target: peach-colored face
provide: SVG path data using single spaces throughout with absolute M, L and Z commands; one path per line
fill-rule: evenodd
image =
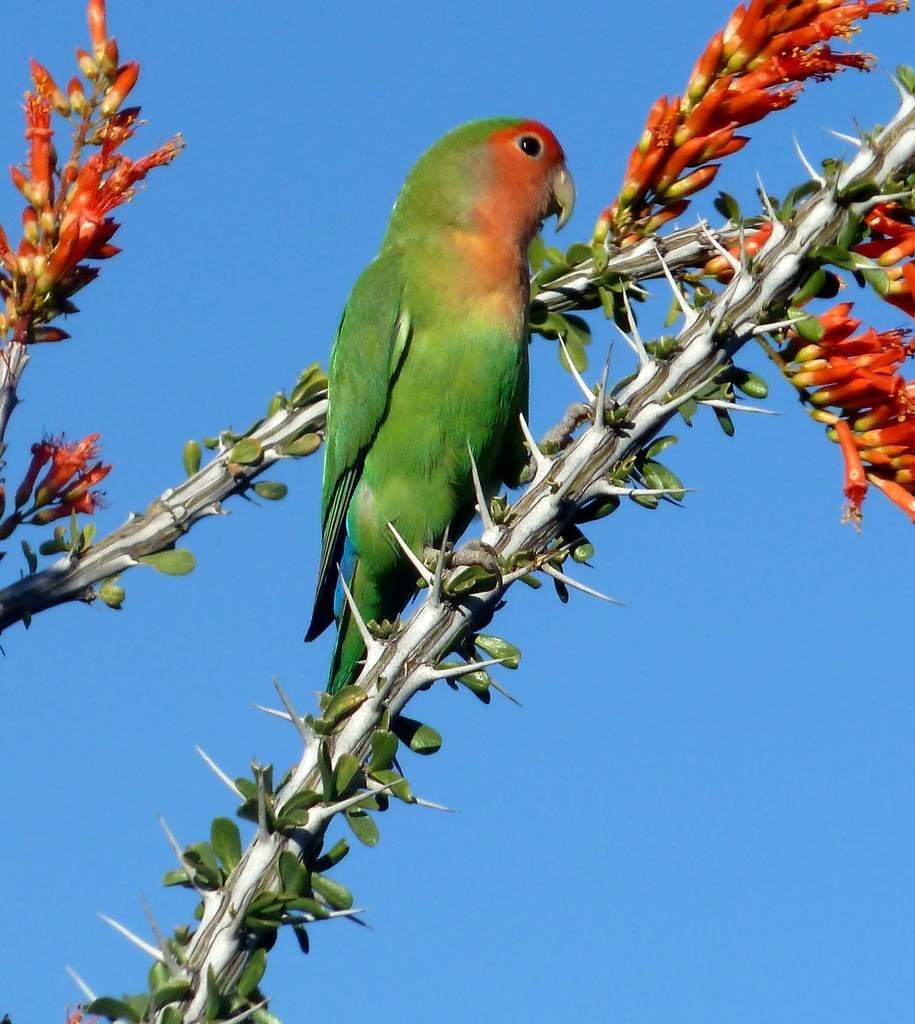
M 574 187 L 565 165 L 565 157 L 561 146 L 551 131 L 539 122 L 531 120 L 495 132 L 489 139 L 491 174 L 489 189 L 477 207 L 481 216 L 497 230 L 525 245 L 529 243 L 545 216 L 552 212 L 560 212 L 560 223 L 564 223 L 574 199 Z

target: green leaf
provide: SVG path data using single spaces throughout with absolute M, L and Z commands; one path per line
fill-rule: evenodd
M 200 469 L 202 452 L 200 444 L 196 440 L 192 439 L 186 442 L 183 449 L 183 463 L 186 474 L 189 477 L 197 473 Z
M 314 865 L 315 869 L 321 872 L 325 871 L 338 864 L 348 855 L 350 848 L 346 839 L 340 839 L 331 849 L 324 853 L 316 860 Z
M 889 294 L 890 286 L 890 280 L 886 272 L 881 269 L 875 268 L 870 268 L 862 271 L 862 275 L 864 279 L 877 293 L 880 297 L 885 297 Z
M 571 555 L 574 561 L 578 563 L 586 563 L 594 556 L 594 545 L 586 541 L 572 548 Z
M 480 700 L 485 704 L 489 704 L 492 698 L 490 688 L 490 678 L 488 674 L 485 670 L 475 670 L 457 677 L 457 682 L 464 686 Z
M 822 340 L 826 330 L 818 319 L 811 317 L 804 317 L 793 324 L 793 330 L 802 338 L 806 341 L 817 343 Z
M 320 437 L 314 433 L 307 433 L 298 438 L 281 447 L 279 450 L 282 455 L 294 457 L 304 457 L 309 455 L 316 451 L 320 446 L 321 442 Z
M 736 388 L 748 397 L 755 399 L 765 399 L 768 395 L 768 386 L 765 380 L 751 371 L 736 368 L 732 376 L 732 380 Z
M 267 418 L 270 418 L 282 409 L 286 408 L 287 403 L 284 393 L 281 391 L 277 391 L 272 397 L 267 408 Z
M 207 994 L 206 1017 L 206 1021 L 214 1021 L 218 1017 L 222 999 L 218 984 L 218 981 L 212 967 L 207 967 Z
M 22 550 L 28 566 L 29 574 L 33 574 L 37 571 L 38 561 L 35 553 L 27 541 L 23 540 L 21 542 Z
M 431 727 L 422 723 L 402 715 L 397 715 L 392 724 L 392 728 L 399 738 L 409 746 L 412 751 L 425 756 L 436 753 L 441 747 L 442 739 L 439 733 Z
M 677 443 L 679 439 L 673 435 L 666 435 L 656 439 L 651 446 L 647 449 L 646 454 L 648 458 L 652 458 L 664 451 L 667 448 Z
M 211 824 L 211 844 L 225 871 L 229 873 L 233 870 L 240 860 L 242 855 L 241 839 L 239 829 L 233 821 L 224 817 L 216 817 Z
M 140 1018 L 128 1004 L 112 997 L 103 996 L 91 1001 L 86 1009 L 88 1013 L 106 1017 L 112 1021 L 123 1019 L 134 1023 L 139 1022 Z
M 367 698 L 367 693 L 357 685 L 348 685 L 343 687 L 332 697 L 323 711 L 321 717 L 332 726 L 336 725 L 340 720 L 354 712 Z
M 592 247 L 588 244 L 580 242 L 574 242 L 565 253 L 565 261 L 570 267 L 586 261 L 592 257 Z
M 475 636 L 473 641 L 476 647 L 486 653 L 492 658 L 502 659 L 503 666 L 510 669 L 517 669 L 521 659 L 521 652 L 519 648 L 502 638 L 496 636 L 479 633 Z
M 125 596 L 125 589 L 116 584 L 117 577 L 113 577 L 104 582 L 97 593 L 100 600 L 109 607 L 116 610 L 121 609 Z
M 168 1006 L 162 1013 L 158 1019 L 158 1024 L 184 1024 L 184 1014 L 177 1008 L 173 1006 Z
M 298 911 L 309 914 L 314 917 L 321 919 L 327 918 L 329 913 L 326 906 L 311 898 L 304 896 L 300 896 L 287 902 L 286 907 L 288 911 Z
M 281 500 L 288 494 L 288 487 L 283 483 L 271 481 L 260 481 L 254 485 L 254 491 L 261 497 L 267 500 Z
M 453 579 L 449 580 L 446 589 L 448 594 L 454 596 L 466 595 L 488 591 L 497 583 L 497 577 L 480 564 L 460 569 Z
M 334 772 L 334 793 L 337 798 L 341 798 L 347 795 L 360 771 L 360 764 L 357 758 L 347 752 L 338 757 Z
M 266 971 L 267 961 L 267 950 L 259 947 L 251 956 L 236 984 L 236 990 L 239 995 L 247 997 L 256 989 Z
M 366 811 L 355 808 L 349 808 L 345 813 L 346 820 L 356 837 L 366 846 L 373 847 L 378 843 L 380 836 L 378 828 L 374 820 Z
M 293 926 L 293 932 L 301 952 L 305 955 L 309 954 L 310 948 L 307 930 L 302 926 Z M 255 1014 L 255 1021 L 258 1015 Z M 257 1024 L 262 1024 L 262 1022 L 257 1022 Z
M 279 855 L 278 870 L 281 883 L 284 892 L 300 895 L 306 890 L 308 883 L 308 871 L 296 855 L 292 851 L 286 850 Z
M 537 273 L 544 265 L 545 261 L 545 252 L 546 246 L 541 234 L 537 234 L 529 245 L 528 256 L 531 269 L 533 273 Z
M 407 803 L 414 803 L 414 797 L 406 779 L 393 769 L 384 769 L 372 772 L 372 777 L 383 786 L 390 787 L 387 791 L 397 798 Z
M 343 910 L 351 909 L 353 902 L 352 894 L 344 885 L 314 871 L 311 878 L 312 888 L 330 904 L 334 909 Z
M 911 66 L 903 65 L 899 65 L 896 69 L 896 75 L 899 81 L 909 93 L 915 95 L 915 70 Z
M 165 872 L 162 878 L 162 883 L 164 887 L 179 886 L 190 887 L 191 883 L 187 872 L 182 868 L 176 868 Z
M 141 556 L 139 560 L 142 564 L 149 565 L 161 573 L 175 576 L 186 575 L 194 569 L 196 563 L 193 553 L 187 549 L 176 548 Z
M 393 732 L 378 729 L 374 731 L 370 739 L 372 752 L 368 770 L 373 771 L 382 770 L 390 767 L 396 755 L 399 741 Z
M 329 748 L 327 742 L 323 741 L 319 745 L 317 758 L 322 787 L 323 797 L 325 801 L 332 801 L 334 796 L 334 775 L 331 765 Z
M 176 1002 L 184 998 L 191 991 L 191 982 L 186 979 L 177 979 L 168 981 L 155 989 L 152 994 L 152 1004 L 154 1008 L 159 1009 L 170 1003 Z
M 294 794 L 283 806 L 281 813 L 285 815 L 290 812 L 298 810 L 308 810 L 315 806 L 321 802 L 321 796 L 313 790 L 305 789 Z
M 263 449 L 261 443 L 257 440 L 253 438 L 244 438 L 235 444 L 228 454 L 228 461 L 239 464 L 248 465 L 259 463 L 263 456 Z
M 715 209 L 728 220 L 738 225 L 742 221 L 742 216 L 739 204 L 735 197 L 726 192 L 720 191 L 713 204 Z
M 712 408 L 720 427 L 727 436 L 733 436 L 735 432 L 733 422 L 729 414 L 727 409 Z
M 660 463 L 649 461 L 643 465 L 643 471 L 648 488 L 668 490 L 672 492 L 670 496 L 675 500 L 681 500 L 686 492 L 681 480 L 670 470 Z

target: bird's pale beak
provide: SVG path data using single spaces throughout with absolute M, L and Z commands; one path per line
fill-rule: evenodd
M 556 231 L 561 230 L 571 217 L 574 208 L 575 198 L 575 187 L 573 179 L 564 165 L 560 165 L 554 172 L 551 181 L 551 199 L 549 211 L 557 216 Z

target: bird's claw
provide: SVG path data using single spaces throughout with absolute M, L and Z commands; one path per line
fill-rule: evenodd
M 490 573 L 498 577 L 501 582 L 502 576 L 498 553 L 492 546 L 476 539 L 472 539 L 466 543 L 458 550 L 452 553 L 449 563 L 450 567 L 471 567 L 480 566 Z

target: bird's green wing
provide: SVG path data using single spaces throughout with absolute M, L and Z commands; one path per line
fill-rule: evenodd
M 334 619 L 334 596 L 338 583 L 338 567 L 344 555 L 347 511 L 362 472 L 364 456 L 385 416 L 392 381 L 407 350 L 411 329 L 409 316 L 402 304 L 402 284 L 397 251 L 383 251 L 359 277 L 349 297 L 332 350 L 329 372 L 329 395 L 322 494 L 322 549 L 312 619 L 305 639 L 311 640 L 322 632 Z

